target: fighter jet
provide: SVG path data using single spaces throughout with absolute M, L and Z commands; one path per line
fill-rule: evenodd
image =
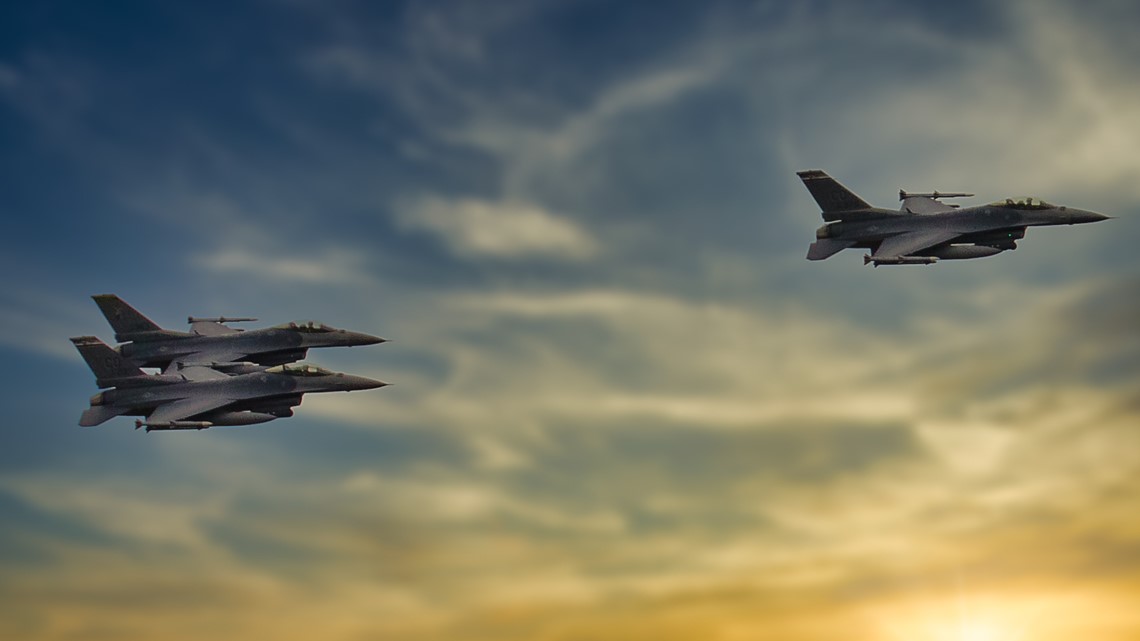
M 303 394 L 310 392 L 351 391 L 377 388 L 387 385 L 381 381 L 334 372 L 311 365 L 303 364 L 266 367 L 247 363 L 233 364 L 235 373 L 228 374 L 210 367 L 194 366 L 183 367 L 178 373 L 148 374 L 96 337 L 79 337 L 71 339 L 95 375 L 99 388 L 108 388 L 91 397 L 89 408 L 82 413 L 79 426 L 95 426 L 120 415 L 143 416 L 134 424 L 149 432 L 155 430 L 202 430 L 216 425 L 225 426 L 257 424 L 293 415 L 293 407 L 300 405 Z
M 1024 237 L 1028 226 L 1068 225 L 1101 221 L 1110 218 L 1095 212 L 1055 205 L 1036 198 L 1008 199 L 984 205 L 964 208 L 943 203 L 938 199 L 974 196 L 967 193 L 910 193 L 900 190 L 901 209 L 897 211 L 873 207 L 820 169 L 796 172 L 820 207 L 825 224 L 815 231 L 817 240 L 809 246 L 807 260 L 823 260 L 847 248 L 869 249 L 863 264 L 886 265 L 915 264 L 932 264 L 940 260 L 970 259 L 991 256 L 1017 247 L 1016 241 Z
M 247 360 L 259 365 L 270 366 L 292 363 L 305 358 L 309 347 L 372 345 L 386 341 L 380 337 L 339 329 L 315 322 L 293 322 L 255 330 L 242 330 L 230 327 L 223 323 L 257 321 L 252 318 L 187 318 L 192 328 L 188 333 L 162 328 L 114 294 L 92 296 L 114 331 L 116 340 L 122 344 L 117 351 L 141 367 L 169 368 L 173 364 L 198 364 L 214 366 Z

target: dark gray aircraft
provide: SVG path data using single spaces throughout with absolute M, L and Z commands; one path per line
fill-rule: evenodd
M 847 248 L 870 249 L 863 262 L 876 265 L 931 264 L 941 259 L 953 260 L 985 257 L 1016 248 L 1016 241 L 1023 238 L 1028 226 L 1068 225 L 1101 221 L 1110 218 L 1094 212 L 1050 204 L 1038 199 L 1006 200 L 985 205 L 965 208 L 943 203 L 937 199 L 973 196 L 966 193 L 909 193 L 900 190 L 901 209 L 897 211 L 872 207 L 820 169 L 796 172 L 820 207 L 825 224 L 816 231 L 817 242 L 810 244 L 807 260 L 823 260 Z
M 115 339 L 122 344 L 117 351 L 140 366 L 166 368 L 172 363 L 217 365 L 245 360 L 266 366 L 286 364 L 305 358 L 308 348 L 315 347 L 372 345 L 386 341 L 380 337 L 339 329 L 315 322 L 293 322 L 262 329 L 242 330 L 226 326 L 225 322 L 255 321 L 251 318 L 187 318 L 192 327 L 190 333 L 163 329 L 117 296 L 108 294 L 92 296 L 115 332 Z
M 71 339 L 95 375 L 100 388 L 111 387 L 90 397 L 90 408 L 84 411 L 78 423 L 82 426 L 94 426 L 121 415 L 146 417 L 136 421 L 136 428 L 145 426 L 147 430 L 201 430 L 215 425 L 224 426 L 256 424 L 294 415 L 292 408 L 300 404 L 304 393 L 375 389 L 387 384 L 373 379 L 333 372 L 307 364 L 267 367 L 246 363 L 232 363 L 229 374 L 204 366 L 189 366 L 179 369 L 178 373 L 148 374 L 96 337 L 80 337 Z

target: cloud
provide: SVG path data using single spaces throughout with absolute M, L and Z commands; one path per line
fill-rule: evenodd
M 21 75 L 13 66 L 0 63 L 0 90 L 8 91 L 17 88 L 22 79 Z
M 192 264 L 198 268 L 216 275 L 233 274 L 250 276 L 260 279 L 285 283 L 298 283 L 312 285 L 332 285 L 347 287 L 368 281 L 365 257 L 360 252 L 343 248 L 329 248 L 321 250 L 265 252 L 249 247 L 229 247 L 210 254 L 199 254 L 191 259 Z
M 522 203 L 494 202 L 468 198 L 451 200 L 435 197 L 425 197 L 402 209 L 399 215 L 400 222 L 405 228 L 429 231 L 441 237 L 451 250 L 460 255 L 476 257 L 488 257 L 505 259 L 526 257 L 552 258 L 582 260 L 593 256 L 598 250 L 597 242 L 570 219 L 555 215 L 537 206 Z
M 0 343 L 9 348 L 77 362 L 81 359 L 67 338 L 73 336 L 90 335 L 100 330 L 90 327 L 91 312 L 95 307 L 88 301 L 22 287 L 9 289 L 4 293 L 0 313 L 0 325 L 4 326 L 6 331 L 0 333 Z
M 1114 30 L 1103 12 L 1086 12 L 1066 2 L 1020 2 L 1007 5 L 1002 19 L 1010 26 L 964 42 L 943 35 L 936 24 L 906 24 L 912 36 L 896 42 L 899 49 L 937 62 L 936 73 L 915 74 L 903 69 L 895 82 L 886 82 L 871 70 L 857 72 L 867 83 L 846 96 L 841 110 L 811 100 L 800 103 L 814 126 L 808 130 L 794 129 L 793 155 L 803 158 L 831 158 L 832 172 L 840 176 L 866 173 L 858 167 L 868 150 L 891 151 L 908 161 L 878 163 L 872 172 L 900 185 L 963 187 L 984 197 L 1028 191 L 1050 193 L 1131 193 L 1135 200 L 1134 178 L 1140 168 L 1126 141 L 1140 139 L 1140 127 L 1128 116 L 1140 107 L 1140 90 L 1116 79 L 1130 71 L 1131 61 L 1103 44 L 1116 38 L 1103 35 Z M 845 34 L 885 31 L 889 40 L 901 24 L 842 25 Z M 880 52 L 867 48 L 851 65 L 865 64 Z M 844 140 L 842 148 L 833 147 L 833 140 Z
M 619 178 L 605 174 L 615 135 L 704 87 L 717 84 L 735 49 L 731 48 L 681 45 L 684 51 L 663 61 L 650 59 L 635 73 L 584 84 L 581 95 L 568 102 L 560 100 L 556 88 L 548 95 L 511 86 L 501 89 L 480 85 L 495 55 L 490 44 L 504 24 L 513 24 L 518 15 L 507 20 L 485 19 L 466 29 L 462 55 L 454 56 L 453 43 L 439 43 L 438 30 L 451 20 L 420 11 L 411 23 L 412 32 L 406 36 L 407 60 L 402 60 L 389 48 L 362 42 L 314 49 L 302 62 L 302 68 L 322 81 L 347 86 L 401 108 L 407 118 L 417 124 L 416 135 L 403 135 L 403 149 L 415 149 L 415 160 L 441 166 L 460 153 L 473 154 L 473 160 L 490 169 L 475 192 L 445 199 L 411 186 L 402 194 L 397 216 L 404 227 L 426 229 L 441 235 L 452 249 L 466 255 L 538 257 L 550 255 L 580 260 L 598 255 L 600 230 L 622 229 L 622 221 L 608 215 L 614 206 L 598 208 L 598 199 L 589 197 Z M 635 235 L 629 228 L 605 236 L 609 245 Z M 646 156 L 635 160 L 651 168 L 657 159 Z M 592 220 L 588 234 L 579 220 Z M 622 218 L 636 214 L 627 207 Z M 464 64 L 454 67 L 456 56 Z
M 483 466 L 477 455 L 443 459 L 432 449 L 418 450 L 395 468 L 380 455 L 392 441 L 355 441 L 353 457 L 277 447 L 290 432 L 205 433 L 211 441 L 168 441 L 171 455 L 189 459 L 154 487 L 132 489 L 103 479 L 76 493 L 68 480 L 23 479 L 5 486 L 42 511 L 69 515 L 143 554 L 141 560 L 48 540 L 41 550 L 64 563 L 44 580 L 59 588 L 52 606 L 128 634 L 148 630 L 146 620 L 111 604 L 97 612 L 89 583 L 75 571 L 118 565 L 105 593 L 122 597 L 149 590 L 167 625 L 185 615 L 168 609 L 181 593 L 167 582 L 176 575 L 195 588 L 220 590 L 232 599 L 194 601 L 199 614 L 226 620 L 232 629 L 267 630 L 264 612 L 283 607 L 291 612 L 281 638 L 320 629 L 344 636 L 393 631 L 426 639 L 607 637 L 616 629 L 663 638 L 674 632 L 731 635 L 760 625 L 802 638 L 827 637 L 838 620 L 846 629 L 878 631 L 885 602 L 907 603 L 920 627 L 940 583 L 967 572 L 967 586 L 1025 600 L 1054 599 L 1059 582 L 1105 586 L 1094 577 L 1118 577 L 1134 526 L 1118 505 L 1132 500 L 1140 459 L 1131 434 L 1137 408 L 1124 402 L 1137 374 L 1134 357 L 1116 365 L 1119 381 L 1103 389 L 1081 382 L 1134 333 L 1132 324 L 1109 322 L 1077 352 L 1091 355 L 1057 380 L 1018 376 L 1041 366 L 1037 346 L 1099 316 L 1087 310 L 1124 298 L 1132 283 L 1025 293 L 987 325 L 928 322 L 910 335 L 868 331 L 838 320 L 610 289 L 558 294 L 463 296 L 435 304 L 437 315 L 422 314 L 408 340 L 440 352 L 443 376 L 410 384 L 407 400 L 378 399 L 361 424 L 379 429 L 393 417 L 414 430 L 443 430 L 454 438 L 495 443 L 520 457 L 514 466 Z M 888 393 L 904 398 L 888 424 L 830 417 L 819 405 L 847 408 L 860 396 Z M 1010 386 L 974 402 L 993 383 L 986 376 L 939 378 L 940 370 L 975 372 L 977 358 L 1004 346 Z M 719 381 L 690 398 L 706 409 L 678 414 L 668 409 L 669 393 L 685 391 L 684 371 Z M 166 510 L 152 501 L 209 481 L 228 489 Z M 836 367 L 818 388 L 799 380 L 829 351 Z M 16 602 L 36 609 L 42 584 L 20 573 Z M 735 404 L 758 413 L 754 423 L 723 421 L 716 408 Z M 646 399 L 635 413 L 606 405 L 607 394 Z M 1075 618 L 1108 602 L 1098 597 L 1065 611 Z M 785 397 L 786 415 L 764 418 L 764 407 Z M 147 572 L 147 557 L 157 554 L 171 564 L 160 573 Z M 792 381 L 765 374 L 777 354 Z M 600 357 L 608 350 L 637 364 L 616 368 Z M 328 442 L 343 427 L 306 427 Z M 368 603 L 386 613 L 386 622 L 358 614 Z M 811 614 L 825 608 L 835 616 L 824 624 Z M 1001 293 L 976 292 L 979 305 Z M 182 550 L 174 562 L 163 546 Z M 645 369 L 663 378 L 643 381 Z M 849 400 L 827 392 L 849 390 Z
M 108 482 L 94 488 L 72 488 L 68 491 L 42 477 L 26 477 L 19 479 L 6 481 L 4 489 L 18 496 L 23 500 L 51 512 L 66 514 L 99 529 L 105 529 L 105 534 L 123 538 L 132 543 L 170 544 L 182 547 L 198 547 L 205 544 L 193 522 L 206 514 L 219 512 L 221 508 L 216 499 L 198 503 L 183 501 L 164 505 L 162 498 L 142 488 L 112 487 Z

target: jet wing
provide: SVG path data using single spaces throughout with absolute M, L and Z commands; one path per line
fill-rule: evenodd
M 196 382 L 227 379 L 231 376 L 207 366 L 190 366 L 179 368 L 177 372 L 187 381 Z
M 184 420 L 203 413 L 212 411 L 233 403 L 236 399 L 214 396 L 197 396 L 172 402 L 159 407 L 147 417 L 147 423 L 165 423 Z
M 191 323 L 191 333 L 201 336 L 220 336 L 238 333 L 242 331 L 225 325 L 219 322 L 207 320 L 199 320 Z
M 887 238 L 879 246 L 872 255 L 872 258 L 892 258 L 910 255 L 922 255 L 918 252 L 952 240 L 962 235 L 960 232 L 948 230 L 924 230 L 905 233 Z
M 249 354 L 245 352 L 238 352 L 227 350 L 211 350 L 208 349 L 182 356 L 179 360 L 184 363 L 198 363 L 205 362 L 226 363 L 244 360 Z
M 954 210 L 955 208 L 939 201 L 933 198 L 922 196 L 908 196 L 903 199 L 902 210 L 915 214 L 930 214 L 941 213 Z
M 243 361 L 250 354 L 228 350 L 213 351 L 207 349 L 182 355 L 171 361 L 164 370 L 163 374 L 185 374 L 185 369 L 204 364 L 214 364 L 235 363 Z

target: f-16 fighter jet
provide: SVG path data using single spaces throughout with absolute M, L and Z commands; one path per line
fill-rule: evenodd
M 148 432 L 155 430 L 201 430 L 216 425 L 224 426 L 256 424 L 294 415 L 292 408 L 300 404 L 304 393 L 374 389 L 387 384 L 373 379 L 343 374 L 304 364 L 267 367 L 250 364 L 231 364 L 236 373 L 228 374 L 206 366 L 186 366 L 177 373 L 147 374 L 96 337 L 80 337 L 71 339 L 95 375 L 99 388 L 112 387 L 91 397 L 90 408 L 84 411 L 78 423 L 82 426 L 94 426 L 120 415 L 145 417 L 136 421 L 136 428 L 145 426 Z
M 332 327 L 316 322 L 293 322 L 262 329 L 242 330 L 230 327 L 223 323 L 256 320 L 251 318 L 188 318 L 191 328 L 190 333 L 164 329 L 116 296 L 107 294 L 92 296 L 115 332 L 115 339 L 122 344 L 117 351 L 139 366 L 166 368 L 172 363 L 216 365 L 247 360 L 260 365 L 269 366 L 291 363 L 305 358 L 308 348 L 315 347 L 372 345 L 386 341 L 382 338 Z
M 796 172 L 820 207 L 825 224 L 816 231 L 817 242 L 810 244 L 807 260 L 823 260 L 847 248 L 870 249 L 863 262 L 876 265 L 931 264 L 941 260 L 953 260 L 985 257 L 1016 248 L 1016 241 L 1023 238 L 1028 226 L 1067 225 L 1101 221 L 1110 218 L 1094 212 L 1051 204 L 1036 198 L 1010 199 L 979 206 L 963 208 L 943 203 L 938 199 L 973 196 L 967 193 L 909 193 L 900 190 L 901 209 L 897 211 L 873 207 L 821 170 Z

